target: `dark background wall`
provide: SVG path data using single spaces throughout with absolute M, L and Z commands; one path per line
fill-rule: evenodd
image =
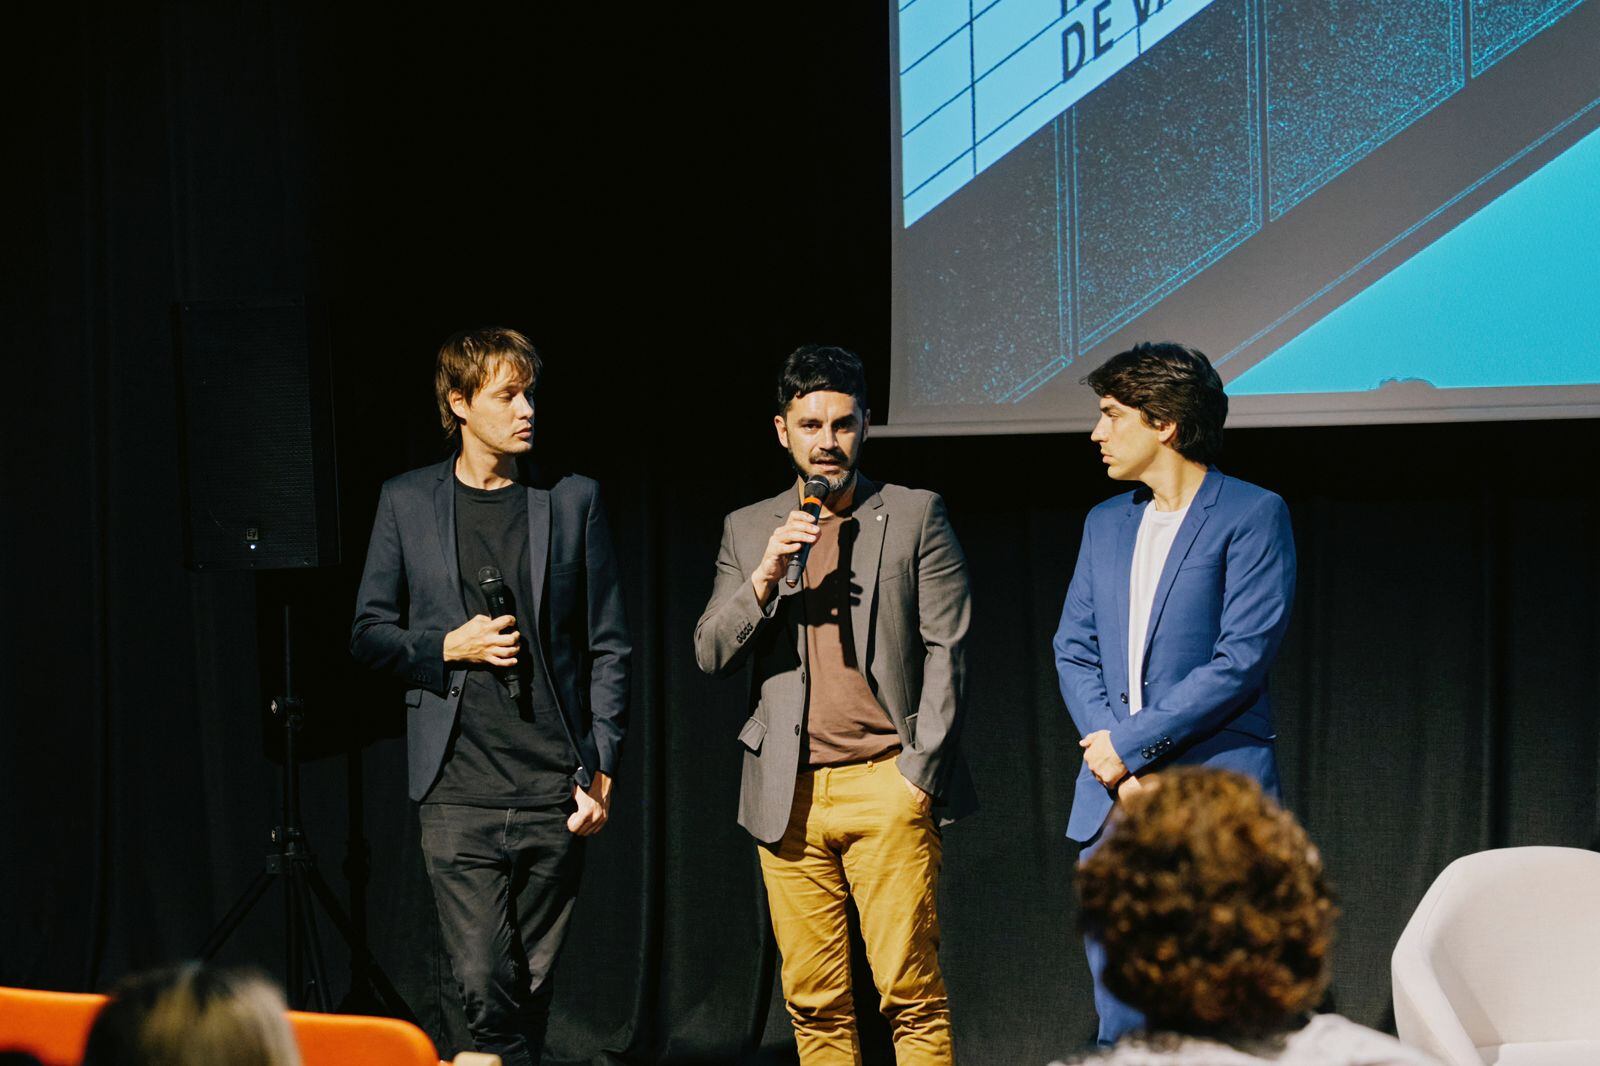
M 724 511 L 775 490 L 786 474 L 768 429 L 773 369 L 795 343 L 822 339 L 861 350 L 885 408 L 888 285 L 885 29 L 878 4 L 765 7 L 442 11 L 432 5 L 70 4 L 9 34 L 9 182 L 0 283 L 10 379 L 0 520 L 0 983 L 99 989 L 126 972 L 191 954 L 260 866 L 276 808 L 278 742 L 261 709 L 277 682 L 277 616 L 287 601 L 300 616 L 300 683 L 309 701 L 305 814 L 322 869 L 368 930 L 379 963 L 446 1052 L 459 1045 L 408 804 L 397 693 L 347 661 L 347 622 L 380 481 L 444 454 L 430 399 L 432 350 L 464 324 L 504 322 L 532 333 L 551 368 L 540 392 L 541 449 L 604 482 L 621 553 L 638 653 L 632 728 L 612 824 L 596 842 L 560 985 L 552 1052 L 564 1061 L 703 1062 L 782 1054 L 791 1038 L 777 1005 L 752 846 L 733 822 L 743 688 L 700 677 L 689 649 Z M 1600 643 L 1593 421 L 1234 432 L 1224 468 L 1282 492 L 1293 510 L 1302 564 L 1294 622 L 1275 674 L 1287 799 L 1326 854 L 1344 911 L 1333 1006 L 1370 1025 L 1389 1025 L 1387 951 L 1432 877 L 1457 854 L 1516 843 L 1595 846 L 1600 802 Z M 1081 1045 L 1093 1029 L 1087 977 L 1073 929 L 1071 849 L 1061 836 L 1078 755 L 1046 653 L 1086 509 L 1113 492 L 1081 436 L 872 441 L 865 465 L 875 476 L 943 491 L 970 559 L 975 601 L 969 746 L 985 811 L 949 832 L 943 894 L 946 965 L 963 1061 L 1035 1063 Z M 182 569 L 171 305 L 177 300 L 304 295 L 332 309 L 343 564 L 307 574 L 195 574 Z M 281 905 L 269 899 L 222 954 L 282 972 Z M 348 992 L 346 953 L 327 936 L 336 997 Z

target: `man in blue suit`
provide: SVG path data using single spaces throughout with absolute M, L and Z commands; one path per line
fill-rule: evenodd
M 459 445 L 449 460 L 392 478 L 382 489 L 359 592 L 351 646 L 356 659 L 405 683 L 410 796 L 418 802 L 422 846 L 446 950 L 458 984 L 464 1013 L 478 1050 L 497 1054 L 507 1066 L 532 1066 L 540 1060 L 553 988 L 552 974 L 574 907 L 582 866 L 583 840 L 605 826 L 625 727 L 631 650 L 615 557 L 597 484 L 577 475 L 545 479 L 527 461 L 534 435 L 533 393 L 542 364 L 527 338 L 513 330 L 492 328 L 457 333 L 439 350 L 434 385 L 442 426 Z
M 1278 794 L 1274 724 L 1267 692 L 1267 674 L 1287 625 L 1295 581 L 1295 552 L 1287 507 L 1275 493 L 1222 474 L 1216 467 L 1228 404 L 1220 379 L 1203 354 L 1175 344 L 1142 344 L 1107 361 L 1086 379 L 1100 399 L 1100 417 L 1091 435 L 1113 480 L 1140 482 L 1140 487 L 1101 503 L 1089 513 L 1053 648 L 1061 692 L 1082 739 L 1083 759 L 1066 834 L 1083 845 L 1080 861 L 1094 852 L 1115 801 L 1142 787 L 1142 778 L 1169 764 L 1203 764 L 1249 774 L 1274 796 Z M 1101 981 L 1106 958 L 1098 943 L 1086 938 L 1102 1045 L 1144 1026 L 1142 1014 L 1113 997 Z

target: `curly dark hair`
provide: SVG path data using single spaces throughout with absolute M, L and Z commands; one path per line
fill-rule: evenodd
M 1178 426 L 1171 445 L 1186 459 L 1213 466 L 1222 452 L 1224 427 L 1229 403 L 1219 376 L 1205 355 L 1197 349 L 1169 342 L 1157 343 L 1145 342 L 1112 357 L 1082 380 L 1100 397 L 1109 397 L 1126 406 L 1139 410 L 1147 423 L 1158 428 L 1172 423 Z
M 1103 943 L 1108 959 L 1103 981 L 1112 992 L 1147 1015 L 1153 1028 L 1224 1038 L 1254 1038 L 1280 1032 L 1320 1001 L 1329 980 L 1328 959 L 1336 913 L 1316 850 L 1293 816 L 1264 794 L 1256 781 L 1235 773 L 1182 766 L 1150 777 L 1151 786 L 1128 798 L 1107 829 L 1103 845 L 1079 868 L 1080 929 Z

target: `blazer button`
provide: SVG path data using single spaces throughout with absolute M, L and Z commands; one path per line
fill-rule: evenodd
M 1123 692 L 1124 693 L 1119 693 L 1119 698 L 1122 703 L 1127 704 L 1129 701 L 1127 693 Z
M 460 688 L 457 686 L 453 686 L 450 690 L 449 695 L 454 698 L 460 694 Z

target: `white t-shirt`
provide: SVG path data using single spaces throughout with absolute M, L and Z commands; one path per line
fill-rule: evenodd
M 1152 1038 L 1130 1037 L 1118 1043 L 1114 1049 L 1071 1061 L 1088 1066 L 1318 1066 L 1437 1066 L 1434 1058 L 1393 1038 L 1336 1015 L 1315 1015 L 1308 1025 L 1275 1041 L 1261 1041 L 1235 1046 L 1202 1038 L 1163 1034 Z
M 1130 575 L 1128 641 L 1128 690 L 1129 714 L 1137 713 L 1142 707 L 1142 674 L 1145 642 L 1154 598 L 1167 557 L 1190 505 L 1175 511 L 1158 511 L 1152 500 L 1145 506 L 1137 535 Z

